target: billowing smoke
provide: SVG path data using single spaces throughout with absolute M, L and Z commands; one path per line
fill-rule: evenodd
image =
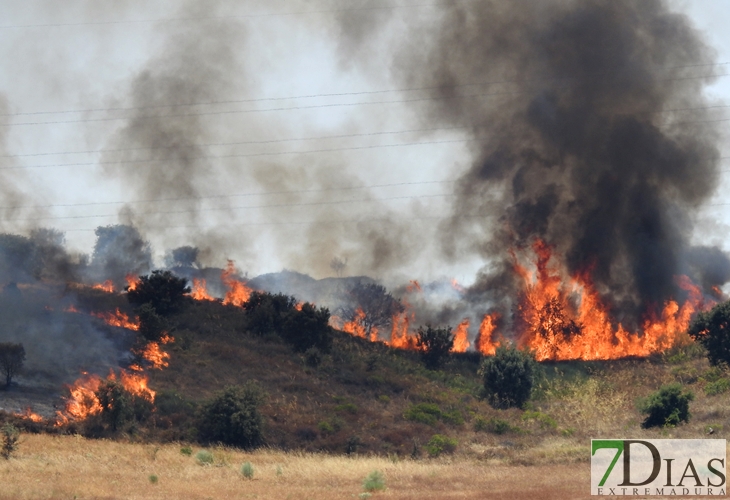
M 624 325 L 632 325 L 650 308 L 682 295 L 673 277 L 684 272 L 707 288 L 730 279 L 728 256 L 716 248 L 691 247 L 692 216 L 718 183 L 718 130 L 702 91 L 715 74 L 714 55 L 685 16 L 671 12 L 662 1 L 551 0 L 538 2 L 520 1 L 446 2 L 431 15 L 416 16 L 396 53 L 393 72 L 405 88 L 427 89 L 425 98 L 414 104 L 436 126 L 468 127 L 473 161 L 457 185 L 452 217 L 441 226 L 446 256 L 456 259 L 477 250 L 489 263 L 470 292 L 474 301 L 509 306 L 516 294 L 510 249 L 523 248 L 539 237 L 554 246 L 572 274 L 589 270 L 599 290 Z

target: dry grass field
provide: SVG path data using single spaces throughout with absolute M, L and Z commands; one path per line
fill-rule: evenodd
M 589 464 L 518 466 L 505 466 L 490 461 L 462 458 L 394 461 L 385 457 L 349 457 L 260 450 L 252 454 L 224 448 L 209 449 L 215 459 L 212 465 L 200 465 L 195 456 L 201 448 L 195 448 L 192 455 L 182 454 L 180 445 L 137 444 L 104 440 L 90 440 L 76 436 L 24 435 L 22 444 L 13 459 L 0 461 L 0 498 L 17 500 L 42 499 L 305 499 L 317 500 L 363 498 L 363 479 L 374 470 L 382 471 L 387 489 L 373 492 L 370 498 L 411 499 L 567 499 L 588 497 Z M 252 462 L 254 469 L 253 480 L 245 479 L 240 472 L 243 462 Z

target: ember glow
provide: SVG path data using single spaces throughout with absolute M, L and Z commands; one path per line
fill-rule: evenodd
M 123 313 L 117 308 L 115 312 L 96 312 L 90 313 L 94 316 L 101 319 L 110 326 L 120 327 L 135 331 L 138 331 L 140 327 L 139 321 L 130 319 L 130 317 L 124 313 Z
M 95 289 L 101 290 L 108 293 L 114 293 L 115 289 L 112 280 L 107 280 L 102 283 L 98 283 L 91 286 Z
M 236 272 L 233 260 L 229 260 L 226 268 L 221 274 L 221 279 L 228 290 L 223 301 L 224 306 L 229 304 L 241 307 L 249 298 L 253 290 L 247 286 L 246 282 L 238 280 L 234 276 Z
M 535 351 L 537 360 L 562 360 L 581 359 L 585 360 L 614 359 L 632 356 L 644 357 L 670 348 L 677 342 L 688 342 L 685 334 L 692 316 L 698 309 L 711 306 L 703 303 L 701 291 L 685 276 L 677 277 L 678 286 L 687 292 L 688 298 L 681 307 L 675 300 L 667 301 L 659 317 L 649 317 L 642 323 L 642 332 L 628 332 L 620 324 L 613 327 L 607 306 L 603 304 L 588 275 L 584 274 L 566 278 L 549 245 L 538 239 L 532 246 L 536 259 L 534 272 L 515 261 L 515 270 L 524 281 L 523 296 L 518 307 L 522 325 L 521 330 L 517 332 L 520 345 Z
M 23 413 L 18 413 L 14 414 L 15 416 L 38 423 L 43 422 L 44 418 L 40 415 L 33 412 L 29 406 Z

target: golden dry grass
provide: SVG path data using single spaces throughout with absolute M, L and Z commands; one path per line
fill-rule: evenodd
M 215 459 L 214 465 L 200 466 L 194 456 L 182 455 L 179 445 L 150 445 L 87 439 L 71 436 L 26 435 L 15 457 L 0 462 L 0 498 L 7 499 L 250 499 L 329 499 L 360 498 L 364 478 L 373 470 L 380 470 L 385 476 L 387 490 L 373 493 L 371 498 L 426 499 L 528 499 L 555 499 L 588 498 L 589 464 L 526 466 L 507 466 L 464 458 L 411 461 L 394 461 L 380 457 L 349 457 L 266 451 L 251 453 L 228 449 L 211 449 Z M 240 473 L 241 463 L 252 462 L 255 469 L 253 480 L 246 480 Z M 158 477 L 156 484 L 150 481 L 151 474 Z

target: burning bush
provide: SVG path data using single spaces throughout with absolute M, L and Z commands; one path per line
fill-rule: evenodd
M 373 283 L 365 283 L 359 282 L 351 289 L 350 293 L 354 306 L 348 309 L 343 312 L 343 317 L 353 320 L 358 316 L 360 319 L 360 323 L 365 329 L 364 334 L 365 338 L 371 338 L 371 333 L 373 329 L 382 329 L 391 324 L 393 317 L 403 312 L 405 308 L 402 303 L 388 292 L 384 286 Z
M 184 295 L 192 291 L 187 285 L 187 279 L 176 277 L 172 272 L 166 271 L 154 270 L 150 275 L 140 276 L 138 281 L 133 287 L 129 287 L 127 297 L 130 303 L 140 305 L 149 303 L 155 310 L 159 314 L 165 316 L 180 309 L 183 303 Z
M 263 443 L 263 419 L 257 408 L 263 403 L 264 397 L 260 389 L 250 384 L 244 387 L 229 387 L 218 393 L 202 407 L 199 428 L 199 437 L 203 442 L 224 444 L 249 449 L 257 447 Z
M 699 312 L 691 324 L 688 332 L 691 337 L 702 344 L 707 350 L 707 356 L 712 365 L 726 365 L 730 364 L 730 300 L 716 306 L 708 312 Z
M 681 384 L 675 383 L 661 387 L 659 391 L 649 396 L 640 403 L 640 412 L 648 415 L 642 424 L 642 428 L 661 427 L 673 427 L 683 422 L 688 422 L 691 415 L 689 411 L 689 402 L 694 399 L 694 395 L 691 391 L 683 392 Z
M 309 303 L 304 303 L 300 310 L 293 309 L 287 315 L 282 328 L 281 334 L 284 339 L 293 346 L 294 350 L 298 352 L 304 352 L 314 346 L 323 352 L 329 352 L 332 342 L 332 334 L 329 325 L 330 314 L 328 309 L 323 307 L 317 308 L 313 305 Z
M 131 401 L 131 396 L 120 383 L 113 379 L 107 379 L 102 381 L 99 388 L 96 393 L 101 409 L 100 416 L 102 421 L 110 427 L 112 432 L 116 432 L 119 427 L 132 418 L 133 412 Z
M 494 408 L 522 407 L 529 398 L 533 387 L 536 368 L 536 363 L 530 354 L 512 347 L 500 346 L 493 357 L 485 359 L 479 371 L 483 381 L 486 398 Z
M 433 328 L 429 325 L 425 328 L 419 327 L 417 335 L 417 346 L 421 352 L 421 356 L 426 367 L 432 370 L 439 368 L 442 364 L 445 358 L 454 346 L 454 339 L 450 327 L 440 328 Z

